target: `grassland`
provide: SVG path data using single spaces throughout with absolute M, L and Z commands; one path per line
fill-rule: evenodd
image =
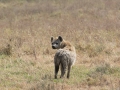
M 120 90 L 120 0 L 0 0 L 0 61 L 0 90 L 74 90 Z M 65 39 L 71 42 L 75 46 L 77 54 L 77 60 L 74 66 L 71 71 L 71 75 L 70 79 L 60 79 L 54 80 L 54 65 L 53 61 L 55 50 L 52 50 L 51 46 L 50 37 L 53 36 L 57 36 L 60 35 Z

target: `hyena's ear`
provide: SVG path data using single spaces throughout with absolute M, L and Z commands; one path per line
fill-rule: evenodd
M 62 43 L 63 39 L 60 35 L 58 38 Z
M 51 37 L 51 43 L 53 41 L 53 37 Z

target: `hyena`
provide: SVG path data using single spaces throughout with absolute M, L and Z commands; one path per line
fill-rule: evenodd
M 54 49 L 58 49 L 54 57 L 55 72 L 55 79 L 57 79 L 57 75 L 59 70 L 59 66 L 61 66 L 61 74 L 60 78 L 64 77 L 65 72 L 66 74 L 66 70 L 68 67 L 67 78 L 71 77 L 70 76 L 70 71 L 73 64 L 75 63 L 76 59 L 76 53 L 75 48 L 70 42 L 66 41 L 60 36 L 54 39 L 55 38 L 51 37 L 52 48 Z

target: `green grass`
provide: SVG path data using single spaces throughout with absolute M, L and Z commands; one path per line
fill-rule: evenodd
M 65 75 L 64 79 L 60 79 L 60 76 L 59 78 L 60 74 L 58 75 L 58 79 L 54 79 L 54 82 L 59 83 L 65 83 L 75 85 L 73 84 L 80 83 L 88 77 L 88 75 L 87 75 L 91 69 L 89 69 L 84 66 L 73 66 L 71 70 L 70 79 L 68 79 L 67 80 L 66 75 Z
M 65 83 L 69 85 L 75 85 L 76 83 L 80 83 L 87 78 L 87 75 L 89 71 L 89 69 L 84 66 L 77 66 L 73 67 L 71 71 L 71 75 L 70 79 L 66 79 L 66 77 L 63 79 L 56 79 L 52 78 L 54 77 L 54 71 L 53 73 L 54 69 L 53 66 L 49 68 L 42 68 L 40 64 L 38 65 L 36 65 L 34 61 L 27 61 L 20 59 L 14 59 L 7 56 L 0 56 L 3 59 L 0 59 L 0 73 L 1 71 L 0 76 L 0 81 L 1 79 L 0 84 L 1 82 L 0 87 L 5 87 L 9 88 L 11 87 L 19 89 L 24 89 L 27 84 L 28 86 L 35 83 L 40 82 L 42 82 L 43 85 L 49 84 L 52 85 L 54 83 L 61 84 Z M 25 84 L 24 86 L 23 84 L 24 84 Z M 22 84 L 23 86 L 22 88 Z M 59 73 L 60 75 L 60 72 Z
M 24 83 L 29 84 L 39 81 L 41 77 L 42 73 L 43 70 L 39 70 L 39 68 L 37 67 L 35 67 L 34 62 L 30 61 L 28 61 L 28 62 L 21 59 L 14 59 L 7 57 L 3 57 L 5 58 L 0 59 L 0 72 L 1 72 L 0 74 L 1 78 L 0 76 L 1 81 L 0 82 L 1 82 L 0 87 L 2 87 L 6 86 L 7 88 L 10 87 L 17 87 L 18 83 L 22 85 Z M 18 88 L 19 90 L 19 87 Z
M 17 59 L 11 57 L 2 55 L 1 57 L 0 55 L 0 77 L 0 87 L 5 89 L 9 88 L 8 89 L 12 88 L 13 90 L 22 89 L 26 89 L 26 87 L 31 90 L 36 89 L 34 90 L 40 89 L 44 90 L 50 88 L 48 89 L 56 88 L 56 86 L 59 86 L 60 88 L 72 86 L 77 88 L 77 85 L 84 84 L 86 83 L 88 86 L 101 85 L 101 83 L 105 83 L 104 80 L 106 80 L 106 76 L 109 77 L 114 77 L 119 78 L 120 76 L 120 68 L 118 67 L 111 68 L 108 64 L 102 64 L 94 68 L 93 67 L 89 68 L 83 65 L 79 65 L 73 66 L 71 70 L 70 79 L 67 79 L 66 76 L 62 79 L 59 78 L 60 74 L 60 72 L 59 70 L 58 79 L 54 79 L 54 65 L 51 66 L 51 63 L 44 63 L 45 65 L 43 66 L 42 67 L 40 63 L 37 64 L 36 61 L 27 61 L 19 58 L 15 58 Z M 47 64 L 50 64 L 49 68 L 46 67 L 48 67 Z M 43 57 L 45 58 L 43 59 L 49 59 L 47 58 Z

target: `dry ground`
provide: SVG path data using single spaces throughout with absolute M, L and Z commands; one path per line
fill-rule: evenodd
M 120 90 L 120 0 L 0 0 L 0 61 L 0 89 L 3 90 L 74 90 Z M 71 42 L 76 48 L 77 56 L 77 60 L 74 67 L 73 67 L 71 72 L 71 76 L 69 80 L 65 78 L 61 79 L 54 80 L 54 69 L 53 58 L 56 51 L 51 49 L 50 36 L 56 36 L 60 35 L 65 39 Z

